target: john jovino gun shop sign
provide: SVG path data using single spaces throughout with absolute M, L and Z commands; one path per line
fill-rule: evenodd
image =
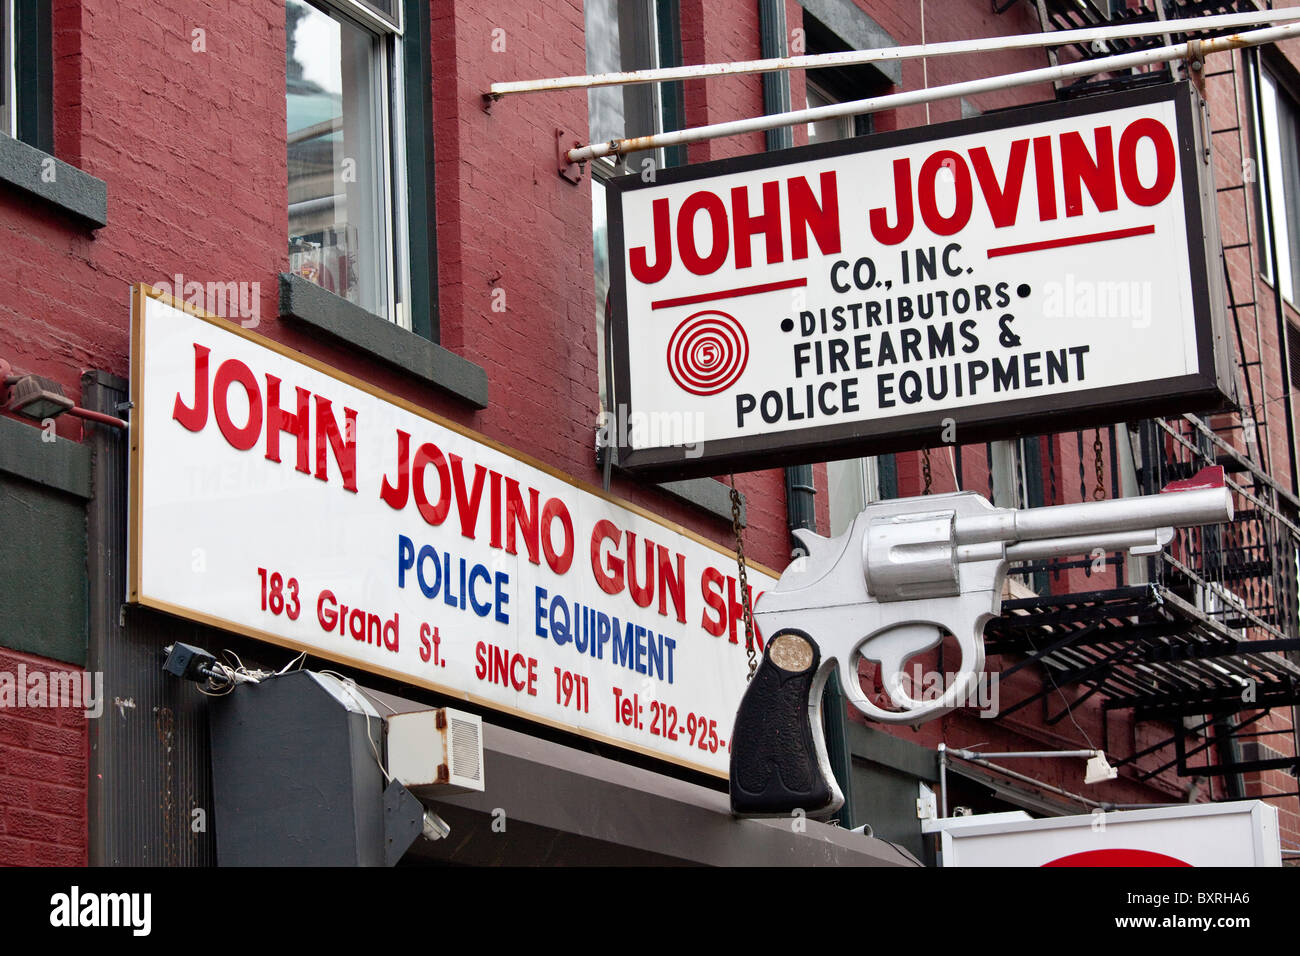
M 735 557 L 701 538 L 234 324 L 192 310 L 146 287 L 136 287 L 133 308 L 132 355 L 130 597 L 133 602 L 451 695 L 718 775 L 726 774 L 731 727 L 748 671 Z M 755 599 L 775 579 L 752 566 L 748 578 Z
M 678 169 L 644 171 L 615 180 L 608 191 L 616 403 L 620 407 L 619 461 L 631 470 L 680 476 L 936 445 L 946 424 L 965 442 L 1156 413 L 1221 407 L 1227 393 L 1213 200 L 1200 102 L 1187 84 L 1170 85 Z

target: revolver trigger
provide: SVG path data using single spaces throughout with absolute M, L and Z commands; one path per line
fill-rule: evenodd
M 910 623 L 896 626 L 874 637 L 860 649 L 861 655 L 879 662 L 882 682 L 891 699 L 899 707 L 905 710 L 912 710 L 922 706 L 922 702 L 913 700 L 904 687 L 902 678 L 905 663 L 910 657 L 937 646 L 943 640 L 943 632 L 937 625 L 921 623 Z

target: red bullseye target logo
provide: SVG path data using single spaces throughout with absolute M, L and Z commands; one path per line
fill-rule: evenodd
M 732 386 L 743 373 L 748 361 L 748 340 L 743 328 L 733 316 L 717 311 L 703 311 L 686 318 L 673 332 L 667 350 L 668 369 L 676 384 L 689 393 L 702 396 L 716 394 Z

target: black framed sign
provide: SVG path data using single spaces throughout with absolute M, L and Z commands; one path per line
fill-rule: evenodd
M 955 122 L 614 179 L 607 189 L 618 457 L 621 467 L 658 478 L 698 476 L 1036 433 L 1177 412 L 1218 410 L 1232 405 L 1232 370 L 1226 337 L 1214 189 L 1203 104 L 1190 84 L 1178 83 L 997 113 Z

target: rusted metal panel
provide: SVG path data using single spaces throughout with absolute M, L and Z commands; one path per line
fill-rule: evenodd
M 89 860 L 92 865 L 202 866 L 215 864 L 215 854 L 205 701 L 193 685 L 166 676 L 161 669 L 161 648 L 177 639 L 202 646 L 214 642 L 209 630 L 142 609 L 125 607 L 128 434 L 112 427 L 88 427 L 93 454 L 92 495 L 87 512 L 89 592 L 89 670 L 103 672 L 105 704 L 102 716 L 91 721 L 88 802 Z M 84 402 L 92 409 L 119 416 L 125 412 L 118 405 L 127 400 L 127 382 L 115 376 L 92 371 L 83 377 Z

